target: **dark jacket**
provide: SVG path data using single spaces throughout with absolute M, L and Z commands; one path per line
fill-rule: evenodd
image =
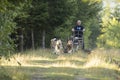
M 83 35 L 83 33 L 84 27 L 80 25 L 81 26 L 78 25 L 74 27 L 75 32 L 74 30 L 74 36 L 77 37 L 82 37 Z

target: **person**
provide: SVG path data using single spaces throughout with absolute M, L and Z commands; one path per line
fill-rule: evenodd
M 74 43 L 78 43 L 78 40 L 82 39 L 82 49 L 84 49 L 84 44 L 83 33 L 85 30 L 85 28 L 81 25 L 81 21 L 79 20 L 78 19 L 76 25 L 73 29 L 72 27 L 73 37 L 75 38 Z
M 81 25 L 81 21 L 79 20 L 78 19 L 76 25 L 73 29 L 72 27 L 72 30 L 74 37 L 83 37 L 83 33 L 85 30 L 85 28 Z

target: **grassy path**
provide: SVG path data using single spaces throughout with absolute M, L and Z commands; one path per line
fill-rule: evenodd
M 71 54 L 62 54 L 60 55 L 52 54 L 49 50 L 45 51 L 47 50 L 44 50 L 40 51 L 36 51 L 34 55 L 30 55 L 32 56 L 31 59 L 27 59 L 27 60 L 24 65 L 30 66 L 32 67 L 27 69 L 29 69 L 28 72 L 31 73 L 31 79 L 34 80 L 91 80 L 87 78 L 84 77 L 86 76 L 83 76 L 85 71 L 84 72 L 83 65 L 85 64 L 87 55 L 86 52 L 84 55 L 82 52 Z M 35 52 L 30 52 L 32 53 L 28 53 L 28 54 L 32 54 Z M 36 54 L 38 55 L 35 55 Z
M 85 57 L 85 55 L 82 57 L 82 55 L 80 54 L 78 55 L 77 53 L 75 57 L 75 54 L 62 54 L 60 55 L 52 54 L 48 52 L 43 52 L 47 54 L 47 56 L 43 55 L 41 55 L 37 58 L 27 62 L 28 63 L 31 65 L 39 67 L 38 69 L 37 67 L 37 72 L 34 73 L 36 74 L 32 74 L 32 80 L 88 80 L 90 79 L 80 77 L 79 74 L 80 76 L 81 72 L 85 72 L 82 70 L 82 66 L 83 66 L 85 62 L 85 58 L 84 60 L 83 57 Z M 79 73 L 80 71 L 80 75 Z
M 17 68 L 17 72 L 19 72 L 18 75 L 21 71 L 21 73 L 26 74 L 29 76 L 29 79 L 17 79 L 20 80 L 120 80 L 120 69 L 116 64 L 112 64 L 104 61 L 107 56 L 111 56 L 109 55 L 103 54 L 99 54 L 96 50 L 96 54 L 92 53 L 93 54 L 89 54 L 82 52 L 79 51 L 79 52 L 72 54 L 66 54 L 56 55 L 51 53 L 50 50 L 38 50 L 34 51 L 28 51 L 23 53 L 25 54 L 15 55 L 17 62 L 18 60 L 21 64 L 21 67 L 19 66 L 18 65 L 14 59 L 11 59 L 11 61 L 3 64 L 1 64 L 8 67 L 6 68 L 13 70 L 11 69 Z M 119 61 L 120 61 L 120 60 L 119 56 L 114 54 Z M 19 74 L 21 75 L 19 76 L 25 76 L 23 75 Z M 102 53 L 104 53 L 103 51 Z M 16 78 L 15 80 L 17 80 Z

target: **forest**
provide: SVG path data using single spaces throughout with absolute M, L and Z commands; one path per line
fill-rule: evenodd
M 9 61 L 9 57 L 14 56 L 12 55 L 17 55 L 17 53 L 23 54 L 31 54 L 35 53 L 36 54 L 41 53 L 43 52 L 47 54 L 49 59 L 47 60 L 51 59 L 51 55 L 49 54 L 50 44 L 50 40 L 55 37 L 61 38 L 60 39 L 64 42 L 66 42 L 68 38 L 72 35 L 71 29 L 76 25 L 76 20 L 81 20 L 82 24 L 83 27 L 84 25 L 85 30 L 84 35 L 84 39 L 85 49 L 88 50 L 93 50 L 98 49 L 99 53 L 99 49 L 103 49 L 109 53 L 109 51 L 107 50 L 113 50 L 113 52 L 111 51 L 110 54 L 116 58 L 118 55 L 115 57 L 112 53 L 117 52 L 119 55 L 120 41 L 120 0 L 0 0 L 0 69 L 1 69 L 1 65 L 5 62 L 1 59 L 4 57 Z M 66 57 L 65 56 L 65 60 L 70 60 L 74 59 L 72 57 L 68 58 L 69 56 L 73 56 L 75 57 L 79 54 L 75 55 L 72 54 Z M 119 62 L 117 65 L 120 66 L 120 61 L 117 57 L 117 60 L 112 59 L 114 63 L 117 61 Z M 82 60 L 86 60 L 86 53 L 82 52 L 84 53 L 79 57 L 84 58 L 85 55 L 85 59 Z M 22 63 L 15 59 L 17 57 L 14 57 L 14 58 L 20 66 Z M 115 78 L 113 79 L 107 79 L 103 78 L 105 79 L 100 79 L 100 80 L 115 80 Z M 30 80 L 28 79 L 13 79 L 14 80 Z M 56 79 L 53 78 L 49 80 L 60 80 L 56 78 L 54 78 Z M 59 79 L 62 80 L 75 80 L 73 79 Z M 103 54 L 102 57 L 106 57 L 106 54 Z M 43 54 L 38 54 L 40 55 L 42 59 Z M 108 57 L 109 55 L 108 54 L 106 59 L 109 61 Z M 52 58 L 56 58 L 55 54 Z M 21 76 L 22 72 L 20 75 L 18 72 L 18 76 Z M 117 80 L 120 80 L 120 75 Z M 82 80 L 84 79 L 74 79 L 77 80 Z M 34 80 L 40 80 L 38 79 L 31 79 Z M 48 80 L 46 79 L 39 79 L 42 80 Z M 30 52 L 34 51 L 36 52 L 30 53 Z M 98 56 L 100 55 L 98 54 L 94 54 Z M 4 79 L 0 77 L 0 79 L 4 80 Z M 95 55 L 90 55 L 93 57 Z M 99 80 L 98 78 L 94 80 Z M 89 80 L 90 79 L 85 79 L 85 80 Z M 63 55 L 62 58 L 59 59 L 63 59 Z M 49 76 L 47 75 L 47 77 L 51 77 Z M 8 80 L 12 80 L 12 79 L 8 79 Z M 104 50 L 103 53 L 105 53 Z M 46 57 L 45 54 L 44 57 Z M 24 70 L 23 67 L 22 70 Z M 119 70 L 118 73 L 120 73 Z M 45 49 L 46 51 L 43 50 Z M 112 63 L 111 61 L 110 64 Z M 82 64 L 77 64 L 80 65 Z M 1 75 L 1 70 L 0 72 Z
M 49 48 L 50 43 L 50 39 L 56 36 L 60 38 L 64 41 L 71 35 L 71 28 L 75 27 L 76 21 L 80 19 L 82 21 L 82 25 L 85 27 L 86 31 L 84 32 L 85 46 L 86 49 L 92 49 L 97 47 L 104 48 L 120 48 L 119 37 L 120 39 L 119 31 L 118 31 L 120 27 L 119 24 L 120 15 L 119 8 L 120 10 L 120 5 L 118 4 L 119 0 L 115 2 L 114 0 L 115 5 L 116 6 L 111 8 L 109 0 L 106 0 L 107 4 L 101 0 L 50 0 L 16 0 L 18 1 L 10 0 L 1 0 L 0 3 L 1 4 L 0 9 L 0 21 L 1 19 L 0 28 L 0 43 L 1 47 L 0 48 L 0 54 L 3 55 L 9 52 L 12 52 L 13 50 L 22 51 L 29 49 L 45 48 Z

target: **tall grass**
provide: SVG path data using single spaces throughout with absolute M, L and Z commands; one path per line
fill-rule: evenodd
M 92 52 L 88 57 L 87 61 L 85 65 L 85 67 L 102 67 L 106 68 L 113 69 L 117 70 L 119 68 L 119 64 L 117 64 L 113 61 L 115 60 L 117 62 L 120 62 L 120 55 L 119 50 L 108 50 L 99 49 L 92 51 Z M 116 60 L 117 58 L 117 61 Z

